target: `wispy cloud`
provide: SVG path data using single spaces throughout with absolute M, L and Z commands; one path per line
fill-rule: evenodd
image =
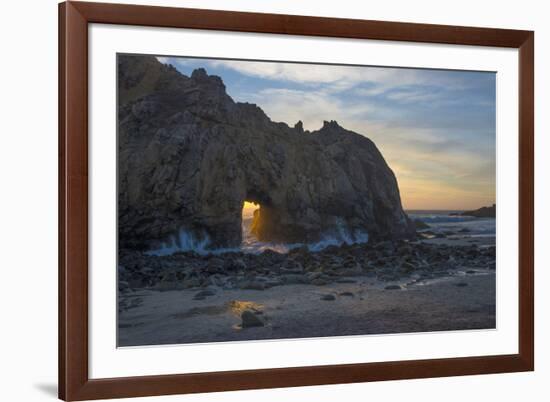
M 277 88 L 267 88 L 259 91 L 242 94 L 240 97 L 259 104 L 272 120 L 292 124 L 300 120 L 304 123 L 304 129 L 313 130 L 319 129 L 323 124 L 323 120 L 337 120 L 341 122 L 350 122 L 356 120 L 364 120 L 368 114 L 374 115 L 376 111 L 376 105 L 368 102 L 363 102 L 356 104 L 350 104 L 342 98 L 322 89 L 312 90 Z
M 377 94 L 406 85 L 421 85 L 433 82 L 434 78 L 424 70 L 400 68 L 380 67 L 347 66 L 337 65 L 288 63 L 270 62 L 257 62 L 233 60 L 220 60 L 200 59 L 203 66 L 210 70 L 223 69 L 231 70 L 247 76 L 274 81 L 284 81 L 301 85 L 316 86 L 322 85 L 325 91 L 342 91 L 362 85 L 372 84 L 374 88 L 359 90 L 365 93 Z M 177 66 L 184 67 L 196 64 L 197 59 L 185 58 L 175 58 L 157 57 L 162 63 L 171 63 Z M 456 87 L 456 82 L 449 81 L 440 83 L 449 86 Z

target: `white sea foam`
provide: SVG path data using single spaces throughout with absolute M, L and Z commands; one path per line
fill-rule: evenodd
M 429 228 L 422 231 L 428 230 L 437 233 L 454 232 L 458 234 L 462 237 L 490 237 L 496 235 L 496 222 L 495 218 L 480 218 L 465 216 L 451 215 L 446 211 L 430 211 L 432 212 L 409 213 L 409 217 L 415 220 L 419 220 L 429 225 Z
M 208 254 L 211 241 L 209 237 L 206 233 L 202 233 L 199 238 L 186 230 L 181 229 L 178 236 L 171 236 L 168 242 L 163 242 L 159 248 L 147 252 L 147 254 L 161 256 L 170 255 L 176 252 L 189 251 L 194 251 L 200 254 Z
M 259 241 L 250 231 L 251 219 L 243 219 L 243 240 L 239 248 L 221 248 L 215 249 L 211 248 L 211 240 L 206 233 L 202 233 L 198 236 L 194 235 L 186 230 L 182 229 L 177 237 L 173 235 L 167 242 L 163 242 L 160 247 L 147 252 L 147 254 L 161 256 L 170 255 L 178 252 L 193 251 L 201 255 L 212 254 L 220 254 L 228 252 L 241 252 L 255 254 L 259 254 L 267 250 L 271 250 L 281 253 L 287 253 L 291 250 L 305 246 L 311 251 L 320 251 L 330 246 L 340 246 L 344 244 L 348 244 L 367 243 L 369 238 L 368 233 L 358 230 L 351 232 L 345 228 L 344 224 L 340 221 L 335 232 L 324 236 L 321 240 L 311 243 L 286 243 L 264 242 Z

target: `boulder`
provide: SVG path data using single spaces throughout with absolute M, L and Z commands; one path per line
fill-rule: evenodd
M 261 318 L 256 314 L 250 310 L 246 310 L 242 312 L 241 316 L 242 324 L 241 323 L 242 328 L 258 327 L 262 327 L 266 325 L 265 324 Z

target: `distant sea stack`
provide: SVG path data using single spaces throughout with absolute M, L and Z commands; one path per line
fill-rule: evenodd
M 493 206 L 487 207 L 483 207 L 476 210 L 469 211 L 465 211 L 460 214 L 462 216 L 469 216 L 481 218 L 495 218 L 496 216 L 496 204 L 491 205 Z
M 256 105 L 234 102 L 226 92 L 222 78 L 208 74 L 204 69 L 197 69 L 189 77 L 149 56 L 118 56 L 118 142 L 119 146 L 118 169 L 118 214 L 120 246 L 145 249 L 183 231 L 198 239 L 208 238 L 211 247 L 234 247 L 240 245 L 242 233 L 241 225 L 243 201 L 259 203 L 259 212 L 255 214 L 254 229 L 259 240 L 291 243 L 317 241 L 328 234 L 344 234 L 353 237 L 367 233 L 370 239 L 396 239 L 414 236 L 414 226 L 402 209 L 397 180 L 375 144 L 368 138 L 343 128 L 334 121 L 326 121 L 320 131 L 304 131 L 301 121 L 293 127 L 274 122 Z

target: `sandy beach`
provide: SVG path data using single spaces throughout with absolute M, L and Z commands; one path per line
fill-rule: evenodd
M 440 269 L 429 275 L 419 269 L 398 277 L 380 279 L 374 271 L 340 276 L 328 283 L 321 282 L 289 284 L 255 289 L 233 288 L 212 285 L 183 289 L 170 289 L 166 290 L 146 288 L 123 292 L 119 296 L 119 346 L 197 343 L 262 339 L 300 338 L 351 335 L 401 333 L 495 328 L 495 271 L 473 262 L 472 266 L 455 267 L 444 272 Z M 457 241 L 446 240 L 445 250 L 472 246 Z M 432 239 L 423 242 L 439 249 L 442 239 Z M 481 247 L 487 247 L 487 239 L 478 240 Z M 461 245 L 450 247 L 446 245 L 456 243 Z M 244 317 L 245 310 L 250 316 Z

